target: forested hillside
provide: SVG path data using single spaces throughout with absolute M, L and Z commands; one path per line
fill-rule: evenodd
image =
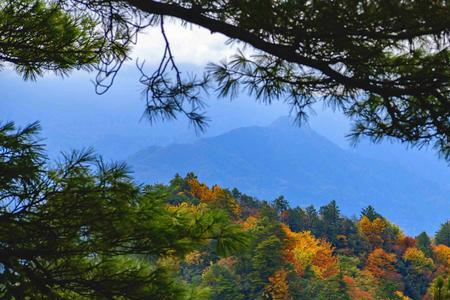
M 185 177 L 176 176 L 168 185 L 159 185 L 152 188 L 167 190 L 169 206 L 203 206 L 224 210 L 232 221 L 241 225 L 250 240 L 244 251 L 229 257 L 220 259 L 214 256 L 207 247 L 193 252 L 180 263 L 181 276 L 187 281 L 207 289 L 211 299 L 415 299 L 446 299 L 434 298 L 442 278 L 448 277 L 450 270 L 450 223 L 443 223 L 433 242 L 425 232 L 415 237 L 406 236 L 400 228 L 376 212 L 372 206 L 363 209 L 358 218 L 350 219 L 342 215 L 335 200 L 319 208 L 311 206 L 306 208 L 293 207 L 281 196 L 270 202 L 260 201 L 235 189 L 230 191 L 217 185 L 210 187 L 200 182 L 194 174 L 190 173 Z M 443 289 L 447 289 L 447 298 L 450 294 L 450 281 Z
M 450 189 L 441 182 L 429 180 L 420 172 L 412 172 L 399 163 L 369 159 L 351 151 L 344 150 L 307 126 L 299 128 L 292 125 L 292 120 L 283 116 L 269 126 L 255 126 L 236 129 L 224 134 L 187 144 L 174 144 L 163 147 L 152 146 L 141 151 L 127 160 L 131 167 L 137 180 L 142 183 L 168 183 L 175 173 L 185 174 L 192 171 L 208 184 L 217 184 L 227 187 L 235 187 L 244 192 L 262 199 L 272 199 L 282 194 L 294 205 L 306 206 L 312 204 L 320 206 L 335 198 L 345 215 L 358 215 L 361 209 L 372 204 L 383 214 L 411 234 L 417 234 L 424 230 L 432 232 L 438 229 L 437 223 L 445 220 L 450 212 L 449 203 Z
M 432 299 L 445 300 L 450 296 L 450 222 L 443 223 L 433 238 L 424 232 L 415 237 L 406 236 L 400 228 L 381 215 L 371 206 L 365 207 L 357 218 L 350 219 L 342 215 L 335 200 L 321 207 L 292 207 L 282 196 L 268 202 L 216 185 L 207 187 L 192 172 L 183 177 L 177 175 L 167 184 L 136 186 L 123 164 L 109 164 L 89 151 L 68 154 L 56 165 L 47 160 L 36 136 L 39 126 L 35 124 L 17 130 L 12 122 L 0 126 L 0 221 L 0 298 L 5 299 L 273 299 Z

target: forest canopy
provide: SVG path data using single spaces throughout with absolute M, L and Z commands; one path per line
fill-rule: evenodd
M 203 90 L 214 90 L 221 96 L 234 96 L 243 89 L 266 104 L 276 100 L 288 102 L 299 121 L 307 119 L 307 110 L 320 101 L 327 106 L 342 111 L 353 123 L 351 135 L 355 140 L 364 135 L 375 141 L 385 138 L 396 139 L 416 146 L 431 145 L 446 158 L 450 157 L 450 127 L 449 18 L 450 8 L 447 1 L 280 1 L 264 0 L 260 1 L 234 0 L 220 1 L 80 0 L 7 0 L 0 5 L 0 60 L 14 64 L 19 73 L 32 78 L 48 70 L 65 73 L 74 68 L 96 68 L 97 92 L 104 93 L 112 84 L 116 75 L 141 31 L 148 27 L 159 27 L 166 43 L 160 66 L 152 73 L 146 75 L 143 64 L 138 66 L 142 74 L 141 80 L 146 94 L 146 112 L 151 121 L 160 118 L 177 118 L 181 113 L 201 128 L 206 125 Z M 238 45 L 251 47 L 252 51 L 239 51 L 230 59 L 209 64 L 202 76 L 188 76 L 177 66 L 174 53 L 164 29 L 166 19 L 179 19 L 185 24 L 194 24 L 226 36 Z

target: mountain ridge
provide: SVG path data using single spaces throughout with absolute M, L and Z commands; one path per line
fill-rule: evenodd
M 290 119 L 283 117 L 266 127 L 254 126 L 239 128 L 214 137 L 204 138 L 192 143 L 174 144 L 166 146 L 150 147 L 140 151 L 128 159 L 138 181 L 147 183 L 167 182 L 177 173 L 194 172 L 205 182 L 231 188 L 236 187 L 243 192 L 264 199 L 271 200 L 282 194 L 294 205 L 322 205 L 333 199 L 339 203 L 344 214 L 357 215 L 362 208 L 370 204 L 374 206 L 388 217 L 409 231 L 414 232 L 424 229 L 433 232 L 437 226 L 436 218 L 446 219 L 450 213 L 441 207 L 449 207 L 450 201 L 446 197 L 450 192 L 447 188 L 414 175 L 400 166 L 394 166 L 381 161 L 369 159 L 341 148 L 307 126 L 300 128 L 292 126 Z M 405 217 L 412 211 L 417 211 L 413 214 L 414 222 Z M 422 224 L 426 228 L 418 228 L 417 224 Z

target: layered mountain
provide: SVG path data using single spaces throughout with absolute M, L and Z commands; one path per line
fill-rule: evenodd
M 174 144 L 167 146 L 153 146 L 136 153 L 128 159 L 137 180 L 144 183 L 167 182 L 177 173 L 183 175 L 188 172 L 194 172 L 202 181 L 231 188 L 236 187 L 243 192 L 261 199 L 271 200 L 280 195 L 284 195 L 293 206 L 322 205 L 333 199 L 337 201 L 343 213 L 349 215 L 359 215 L 360 210 L 369 204 L 375 206 L 377 210 L 413 235 L 424 229 L 433 234 L 439 224 L 450 218 L 450 189 L 446 186 L 414 172 L 400 164 L 367 158 L 353 151 L 344 150 L 309 128 L 293 126 L 289 118 L 280 118 L 268 127 L 249 127 L 236 129 L 224 134 L 187 144 Z

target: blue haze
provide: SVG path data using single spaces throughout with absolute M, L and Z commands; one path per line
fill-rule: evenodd
M 432 234 L 441 222 L 450 217 L 450 168 L 430 150 L 407 150 L 405 145 L 385 143 L 376 145 L 363 141 L 355 148 L 351 148 L 345 137 L 349 127 L 348 121 L 339 114 L 317 108 L 317 116 L 312 116 L 308 127 L 298 129 L 285 120 L 275 126 L 269 126 L 274 120 L 289 113 L 289 108 L 279 102 L 269 106 L 258 104 L 245 95 L 230 103 L 227 99 L 216 100 L 212 94 L 208 102 L 208 115 L 212 120 L 210 128 L 199 137 L 184 119 L 151 125 L 142 115 L 144 106 L 137 74 L 132 66 L 123 70 L 112 89 L 103 96 L 96 95 L 89 75 L 78 73 L 65 79 L 47 77 L 36 82 L 24 82 L 16 75 L 6 72 L 0 72 L 0 122 L 12 120 L 21 126 L 39 119 L 43 128 L 42 136 L 52 159 L 62 151 L 94 146 L 98 153 L 111 160 L 127 160 L 134 166 L 138 179 L 150 182 L 165 182 L 176 172 L 197 171 L 201 179 L 211 184 L 218 183 L 231 188 L 235 186 L 248 193 L 269 200 L 279 194 L 283 194 L 295 205 L 323 204 L 335 198 L 345 214 L 358 215 L 361 207 L 372 203 L 381 212 L 413 234 L 425 228 Z

